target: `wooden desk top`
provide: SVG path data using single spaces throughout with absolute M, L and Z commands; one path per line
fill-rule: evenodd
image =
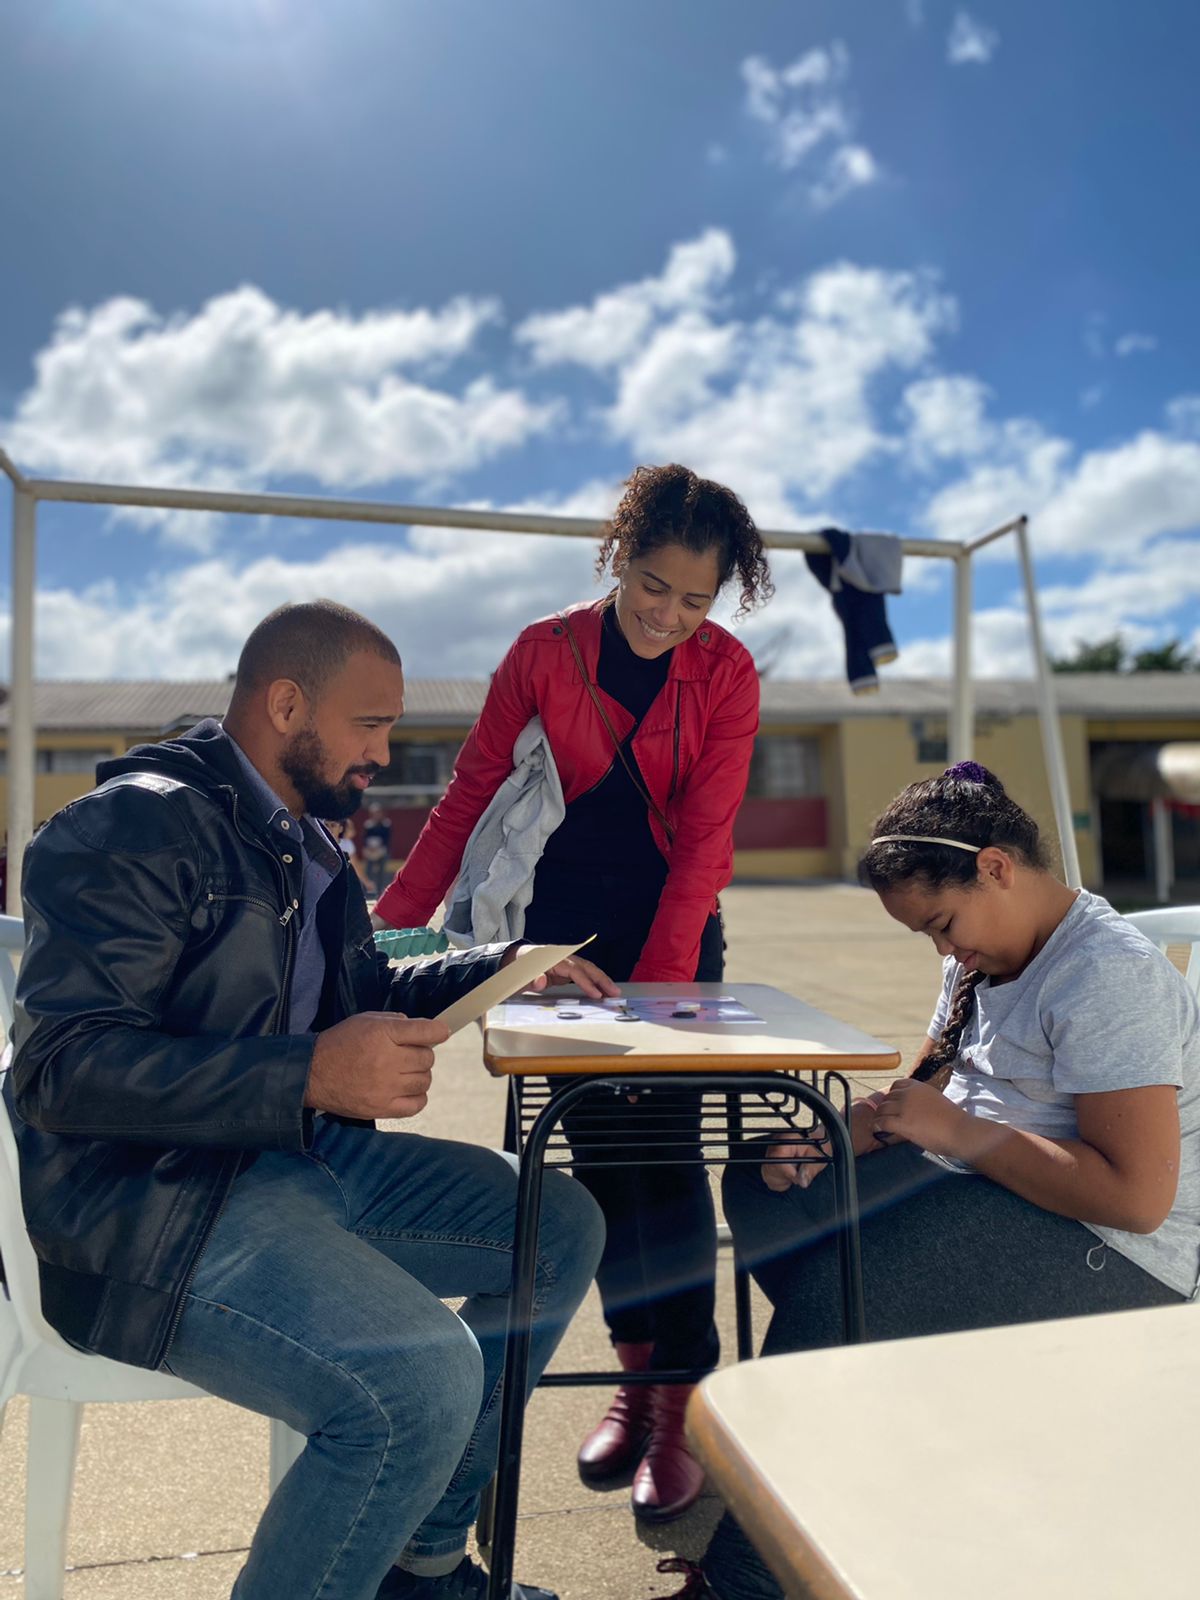
M 1200 1480 L 1200 1306 L 1182 1306 L 1039 1323 L 1009 1328 L 830 1349 L 748 1362 L 707 1378 L 690 1403 L 688 1430 L 715 1484 L 794 1600 L 1152 1600 L 1194 1600 L 1200 1590 L 1196 1487 Z
M 710 1071 L 836 1070 L 846 1072 L 894 1072 L 900 1061 L 899 1051 L 771 986 L 738 983 L 622 984 L 622 994 L 630 997 L 665 995 L 695 998 L 733 996 L 763 1020 L 759 1023 L 641 1022 L 502 1027 L 492 1023 L 499 1010 L 488 1013 L 484 1036 L 484 1060 L 494 1075 L 593 1074 L 617 1067 L 623 1073 Z M 577 991 L 570 989 L 548 992 L 577 997 Z

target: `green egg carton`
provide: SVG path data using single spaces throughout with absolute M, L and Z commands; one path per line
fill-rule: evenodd
M 393 961 L 443 953 L 449 948 L 449 942 L 442 930 L 429 927 L 380 930 L 374 934 L 375 945 Z

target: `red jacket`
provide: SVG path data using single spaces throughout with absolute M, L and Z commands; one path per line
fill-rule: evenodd
M 703 926 L 732 875 L 734 819 L 744 795 L 759 713 L 759 680 L 750 652 L 718 624 L 708 621 L 674 649 L 668 677 L 635 736 L 632 747 L 649 794 L 673 826 L 673 844 L 650 812 L 651 833 L 670 866 L 659 906 L 632 980 L 686 983 L 694 978 Z M 513 745 L 532 717 L 540 716 L 553 753 L 567 804 L 596 785 L 616 760 L 612 741 L 577 669 L 562 623 L 553 615 L 532 624 L 521 633 L 495 673 L 481 714 L 460 752 L 451 784 L 431 815 L 399 875 L 378 900 L 377 914 L 393 926 L 425 925 L 455 879 L 470 832 L 512 769 Z M 590 679 L 595 684 L 601 638 L 603 601 L 569 607 L 572 628 Z M 617 736 L 624 738 L 633 724 L 630 712 L 599 690 Z

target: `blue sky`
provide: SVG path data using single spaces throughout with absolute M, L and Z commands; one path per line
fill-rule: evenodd
M 862 527 L 962 538 L 1028 510 L 1053 647 L 1122 630 L 1133 644 L 1200 636 L 1200 485 L 1194 8 L 1169 0 L 1139 8 L 1104 0 L 865 0 L 780 4 L 710 0 L 503 0 L 9 0 L 0 68 L 0 141 L 7 152 L 0 310 L 0 440 L 29 471 L 112 480 L 188 482 L 604 514 L 635 463 L 676 458 L 731 483 L 765 525 Z M 587 551 L 569 542 L 229 519 L 149 518 L 46 505 L 40 513 L 38 671 L 53 676 L 204 676 L 229 670 L 246 629 L 279 600 L 332 592 L 390 627 L 415 674 L 484 674 L 522 622 L 592 590 Z M 826 599 L 795 556 L 778 561 L 778 598 L 744 635 L 790 676 L 837 675 L 841 651 Z M 949 606 L 941 565 L 911 563 L 892 615 L 905 676 L 946 669 Z M 997 675 L 1028 670 L 1014 564 L 998 550 L 978 567 L 978 666 Z

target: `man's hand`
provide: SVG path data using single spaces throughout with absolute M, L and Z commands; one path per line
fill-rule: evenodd
M 439 1021 L 407 1018 L 400 1014 L 364 1012 L 346 1019 L 317 1035 L 304 1104 L 313 1109 L 361 1119 L 413 1117 L 426 1106 L 434 1057 L 433 1047 L 449 1038 L 449 1030 Z
M 618 985 L 593 963 L 577 956 L 565 959 L 531 982 L 527 987 L 532 991 L 541 993 L 548 985 L 574 983 L 586 997 L 594 999 L 619 997 L 621 991 Z M 520 944 L 507 951 L 501 961 L 502 967 L 510 964 L 531 945 Z

